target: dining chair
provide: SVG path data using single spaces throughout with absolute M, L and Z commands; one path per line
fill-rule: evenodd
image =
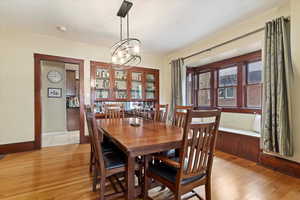
M 105 104 L 104 107 L 105 118 L 115 119 L 120 118 L 124 118 L 124 108 L 123 104 Z
M 90 153 L 89 172 L 94 176 L 93 181 L 93 191 L 96 191 L 97 181 L 97 176 L 94 172 L 95 164 L 95 150 L 93 145 L 91 141 L 92 141 L 93 130 L 92 127 L 92 120 L 94 115 L 92 111 L 92 106 L 88 105 L 85 105 L 85 113 L 89 135 L 90 141 Z M 102 144 L 101 147 L 103 153 L 106 153 L 118 151 L 118 148 L 111 142 L 103 141 L 103 135 L 100 131 L 99 135 L 99 139 Z
M 96 183 L 100 183 L 100 187 L 99 192 L 101 200 L 106 200 L 118 198 L 125 195 L 126 190 L 120 179 L 125 180 L 126 160 L 126 156 L 123 152 L 119 151 L 109 152 L 103 153 L 102 148 L 101 137 L 99 133 L 94 115 L 93 114 L 88 116 L 90 125 L 92 129 L 91 141 L 95 154 L 94 158 L 95 164 L 95 171 Z M 106 190 L 106 183 L 107 179 L 111 183 L 114 193 L 109 194 L 105 194 Z M 137 162 L 134 169 L 139 172 L 141 168 Z
M 169 105 L 168 104 L 162 105 L 163 104 L 159 105 L 157 110 L 155 112 L 154 116 L 154 120 L 157 121 L 165 123 L 167 118 L 168 113 L 168 109 Z
M 206 200 L 211 200 L 211 176 L 213 160 L 221 113 L 220 110 L 203 111 L 199 110 L 188 110 L 185 119 L 183 138 L 181 145 L 181 149 L 179 158 L 171 159 L 165 156 L 161 155 L 156 156 L 155 159 L 158 159 L 162 162 L 149 162 L 151 156 L 146 155 L 144 165 L 145 174 L 144 177 L 144 199 L 148 199 L 148 190 L 151 184 L 151 180 L 153 179 L 167 186 L 175 195 L 175 200 L 181 199 L 181 196 L 192 191 L 192 196 L 196 196 L 200 199 L 202 199 L 193 189 L 196 187 L 203 185 L 205 186 L 205 192 Z M 199 118 L 208 118 L 211 120 L 204 122 L 193 122 Z M 211 118 L 215 118 L 212 122 Z
M 90 158 L 89 169 L 90 173 L 92 173 L 94 164 L 94 150 L 92 145 L 90 142 Z M 90 105 L 85 105 L 84 108 L 85 110 L 85 114 L 86 120 L 89 120 L 88 116 L 92 115 L 92 106 Z M 91 137 L 91 128 L 90 123 L 87 123 L 88 130 L 89 134 L 89 137 Z
M 172 121 L 172 125 L 182 128 L 183 128 L 183 127 L 185 123 L 186 115 L 188 110 L 193 109 L 193 107 L 191 106 L 184 106 L 176 105 L 174 109 L 174 112 Z
M 187 113 L 187 111 L 193 109 L 193 107 L 191 106 L 184 106 L 176 105 L 174 109 L 173 117 L 172 121 L 172 125 L 180 128 L 184 128 L 182 127 L 184 126 Z M 179 155 L 179 150 L 177 149 L 172 149 L 164 153 L 166 155 L 169 157 L 178 157 Z

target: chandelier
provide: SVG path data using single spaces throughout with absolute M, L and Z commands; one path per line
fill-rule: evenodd
M 124 0 L 117 14 L 118 17 L 120 17 L 120 41 L 114 44 L 111 49 L 111 59 L 113 64 L 122 65 L 135 65 L 140 63 L 141 62 L 140 49 L 141 41 L 136 38 L 131 38 L 129 35 L 129 11 L 133 4 L 134 3 Z M 123 38 L 123 25 L 122 21 L 126 16 L 127 22 L 127 33 L 126 38 Z

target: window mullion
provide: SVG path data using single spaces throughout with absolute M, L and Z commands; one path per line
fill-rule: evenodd
M 237 63 L 238 68 L 236 69 L 238 70 L 237 73 L 237 107 L 241 108 L 244 107 L 245 103 L 244 105 L 245 100 L 244 95 L 245 77 L 245 67 L 244 63 Z

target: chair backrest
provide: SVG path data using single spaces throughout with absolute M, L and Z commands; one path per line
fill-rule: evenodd
M 94 114 L 93 114 L 89 116 L 88 115 L 89 120 L 91 123 L 92 128 L 91 137 L 91 143 L 93 147 L 94 151 L 95 165 L 98 170 L 98 174 L 101 176 L 105 174 L 105 166 L 102 151 L 102 146 L 101 148 L 102 142 L 102 135 L 100 138 L 100 133 L 98 130 L 96 120 Z
M 123 104 L 105 104 L 104 107 L 105 118 L 109 118 L 113 119 L 120 118 L 124 118 L 124 109 Z
M 212 110 L 208 111 L 198 110 L 188 110 L 186 116 L 184 128 L 184 132 L 181 150 L 179 159 L 180 165 L 180 172 L 177 177 L 180 184 L 182 179 L 191 177 L 206 173 L 207 177 L 211 175 L 211 171 L 218 130 L 219 125 L 220 121 L 221 111 L 219 110 Z M 198 119 L 200 118 L 204 119 L 207 118 L 209 122 L 193 122 L 193 119 Z
M 184 127 L 187 111 L 192 109 L 194 107 L 190 106 L 175 106 L 174 111 L 172 123 L 172 125 L 183 128 L 183 125 Z
M 154 119 L 155 121 L 166 122 L 167 117 L 168 113 L 168 106 L 170 105 L 166 104 L 164 105 L 159 105 L 158 109 L 155 112 Z

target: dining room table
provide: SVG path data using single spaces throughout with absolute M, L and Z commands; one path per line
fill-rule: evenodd
M 138 195 L 135 188 L 134 167 L 136 158 L 140 156 L 150 155 L 150 154 L 167 151 L 171 149 L 175 149 L 180 148 L 181 143 L 183 135 L 183 129 L 173 126 L 169 124 L 147 119 L 132 117 L 134 118 L 106 119 L 97 119 L 97 125 L 98 129 L 102 131 L 106 137 L 107 137 L 113 142 L 125 153 L 127 157 L 126 174 L 125 179 L 127 188 L 126 197 L 127 200 L 131 200 L 135 199 Z

